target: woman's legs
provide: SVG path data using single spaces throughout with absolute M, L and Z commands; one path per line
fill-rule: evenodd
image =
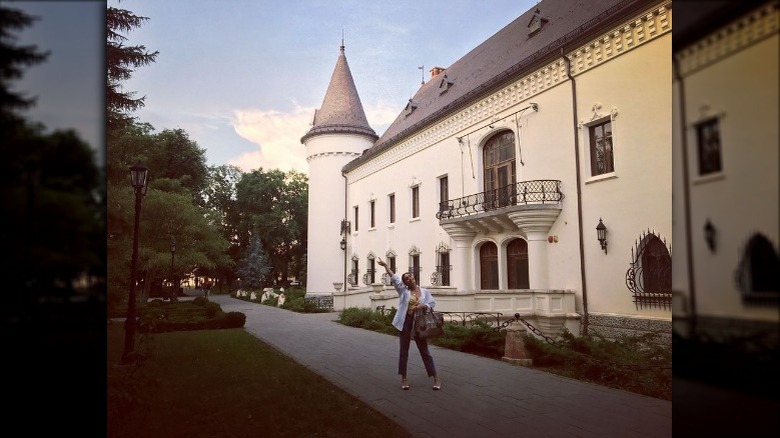
M 434 361 L 432 355 L 430 354 L 427 342 L 425 339 L 415 339 L 416 344 L 419 351 L 425 367 L 428 377 L 436 377 L 437 374 Z
M 405 320 L 403 329 L 400 334 L 400 348 L 399 355 L 398 372 L 404 380 L 406 379 L 407 371 L 408 356 L 411 338 L 411 334 L 413 322 L 413 318 L 409 316 Z

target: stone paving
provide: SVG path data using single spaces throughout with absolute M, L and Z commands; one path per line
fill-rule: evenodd
M 491 435 L 533 437 L 672 437 L 672 402 L 579 381 L 495 360 L 432 346 L 431 351 L 443 383 L 440 391 L 432 391 L 432 379 L 428 378 L 415 345 L 411 345 L 408 377 L 411 390 L 400 390 L 400 378 L 397 374 L 398 337 L 346 326 L 334 322 L 339 313 L 302 314 L 232 298 L 227 295 L 211 294 L 210 300 L 219 303 L 224 311 L 238 311 L 246 314 L 246 330 L 389 417 L 417 437 L 478 437 Z

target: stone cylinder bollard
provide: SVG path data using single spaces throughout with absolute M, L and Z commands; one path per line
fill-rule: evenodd
M 506 331 L 505 346 L 505 352 L 502 360 L 512 364 L 526 366 L 532 366 L 532 362 L 525 348 L 523 337 L 527 332 L 527 328 L 519 324 L 514 324 L 507 327 Z

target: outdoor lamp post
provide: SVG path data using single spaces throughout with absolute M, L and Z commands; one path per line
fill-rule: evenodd
M 138 257 L 139 233 L 139 228 L 142 198 L 145 195 L 148 182 L 147 177 L 148 169 L 139 162 L 130 167 L 131 177 L 131 182 L 135 195 L 135 208 L 134 223 L 133 246 L 131 262 L 131 273 L 129 299 L 127 317 L 125 323 L 125 339 L 124 352 L 122 358 L 122 362 L 127 363 L 132 361 L 132 354 L 134 351 L 135 341 L 134 341 L 136 325 L 136 281 Z
M 171 301 L 175 300 L 178 293 L 178 283 L 175 274 L 174 268 L 174 264 L 176 249 L 176 240 L 174 235 L 171 235 L 171 279 L 173 290 L 171 297 Z

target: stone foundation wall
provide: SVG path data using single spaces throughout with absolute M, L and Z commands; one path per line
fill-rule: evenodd
M 657 340 L 661 345 L 671 346 L 672 340 L 672 319 L 666 320 L 652 319 L 646 318 L 609 315 L 589 314 L 589 333 L 597 333 L 607 338 L 617 338 L 620 334 L 631 335 L 639 335 L 647 333 L 658 333 Z

